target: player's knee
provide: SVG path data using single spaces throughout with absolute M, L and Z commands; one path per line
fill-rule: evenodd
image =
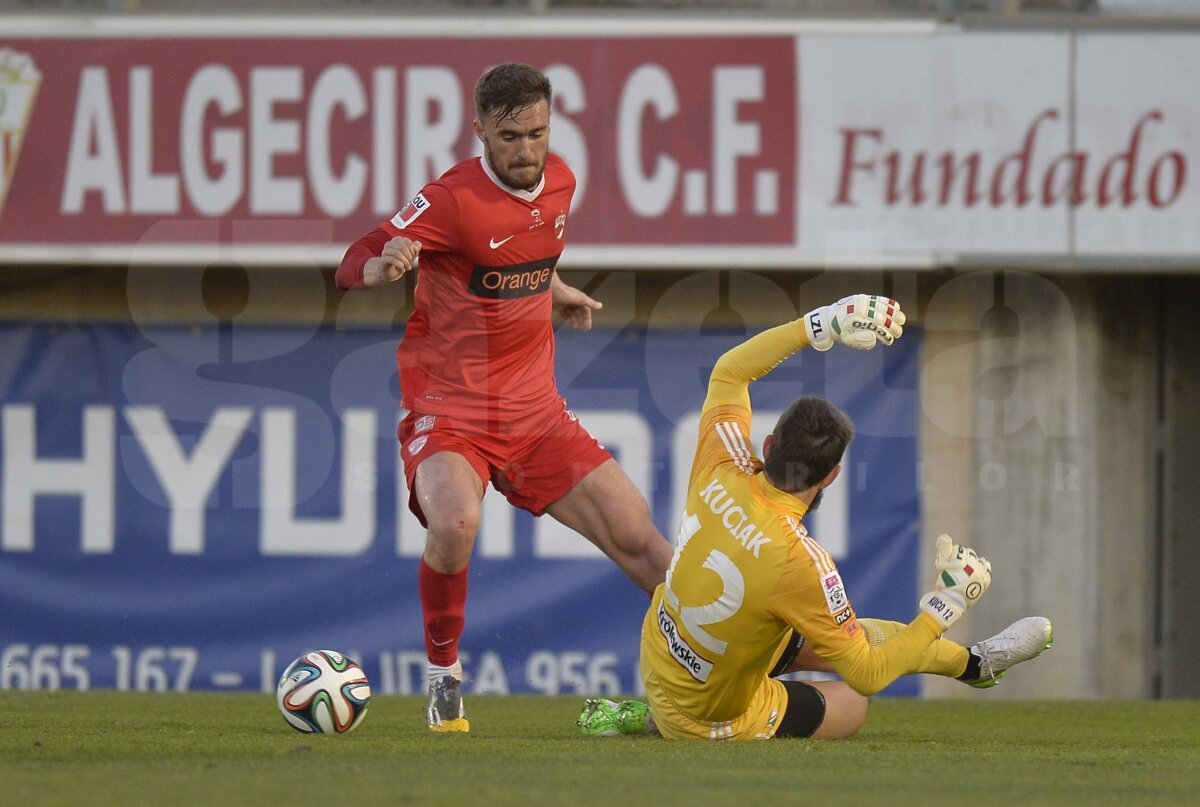
M 846 719 L 844 725 L 845 737 L 854 736 L 865 724 L 869 708 L 869 698 L 851 690 L 851 695 L 846 699 L 850 702 L 844 707 L 846 711 Z
M 673 548 L 658 530 L 654 524 L 648 508 L 643 505 L 629 510 L 623 523 L 610 525 L 613 541 L 621 551 L 629 556 L 644 559 L 650 566 L 660 566 L 664 575 L 673 553 Z
M 638 540 L 628 542 L 624 548 L 624 553 L 628 559 L 626 564 L 633 569 L 630 574 L 635 583 L 651 594 L 658 585 L 664 581 L 673 553 L 673 547 L 651 526 L 651 531 L 642 535 Z
M 843 682 L 821 682 L 816 685 L 824 696 L 826 707 L 823 721 L 812 737 L 822 739 L 845 739 L 851 737 L 859 731 L 865 723 L 869 705 L 868 698 L 856 692 Z
M 468 505 L 442 508 L 432 512 L 426 512 L 428 527 L 426 550 L 427 561 L 436 567 L 441 566 L 461 567 L 469 557 L 479 527 L 480 517 L 479 508 Z M 454 571 L 458 569 L 448 569 L 445 571 Z
M 638 585 L 651 594 L 658 585 L 664 581 L 673 553 L 673 548 L 656 530 L 652 535 L 648 535 L 636 544 L 627 547 L 627 555 L 629 559 L 629 565 L 637 570 L 630 575 Z
M 467 507 L 456 507 L 446 509 L 436 514 L 427 513 L 428 529 L 431 535 L 444 542 L 456 544 L 467 544 L 472 543 L 479 527 L 480 519 L 478 509 Z

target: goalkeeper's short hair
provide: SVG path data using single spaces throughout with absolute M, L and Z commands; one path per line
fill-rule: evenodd
M 840 463 L 845 451 L 855 434 L 854 424 L 848 416 L 826 400 L 811 396 L 797 398 L 784 412 L 773 429 L 771 449 L 765 460 L 765 471 L 770 482 L 782 490 L 793 492 L 810 488 L 824 479 L 834 467 Z

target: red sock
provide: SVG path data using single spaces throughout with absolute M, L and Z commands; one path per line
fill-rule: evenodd
M 465 608 L 468 584 L 467 569 L 451 574 L 440 573 L 428 566 L 422 557 L 419 567 L 418 585 L 424 621 L 424 636 L 428 659 L 433 664 L 445 667 L 453 665 L 458 658 L 458 645 L 465 623 Z

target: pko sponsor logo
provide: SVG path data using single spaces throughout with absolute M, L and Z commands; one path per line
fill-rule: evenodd
M 511 299 L 535 295 L 548 291 L 558 255 L 529 263 L 506 266 L 482 266 L 476 265 L 473 269 L 468 286 L 472 293 L 480 297 L 491 299 Z
M 698 654 L 679 634 L 676 624 L 661 603 L 658 610 L 658 625 L 667 643 L 668 648 L 673 658 L 686 669 L 693 678 L 702 683 L 707 681 L 712 671 L 712 663 Z

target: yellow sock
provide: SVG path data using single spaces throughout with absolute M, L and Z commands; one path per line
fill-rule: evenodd
M 940 637 L 924 653 L 913 669 L 907 670 L 906 673 L 922 673 L 935 674 L 954 678 L 965 672 L 969 656 L 969 650 L 961 645 Z M 873 647 L 885 641 L 905 627 L 902 623 L 892 621 L 861 617 L 857 620 L 863 628 L 870 644 Z

